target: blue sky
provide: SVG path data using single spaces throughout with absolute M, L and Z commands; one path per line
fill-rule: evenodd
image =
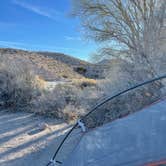
M 97 47 L 94 43 L 86 41 L 83 37 L 80 32 L 80 27 L 79 20 L 73 19 L 68 16 L 71 6 L 70 0 L 1 0 L 0 11 L 0 47 L 8 47 L 19 48 L 29 50 L 52 51 L 64 53 L 83 59 L 88 60 L 91 53 L 95 51 Z

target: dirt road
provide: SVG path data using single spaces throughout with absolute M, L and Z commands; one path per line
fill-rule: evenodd
M 59 120 L 45 118 L 28 113 L 8 113 L 5 111 L 0 111 L 0 165 L 3 166 L 45 166 L 50 158 L 51 158 L 54 152 L 67 131 L 70 129 L 70 126 L 63 122 Z M 66 143 L 71 146 L 65 146 L 64 150 L 60 153 L 59 160 L 63 160 L 65 158 L 65 154 L 69 153 L 72 148 L 72 144 L 74 147 L 77 143 L 75 141 L 79 140 L 79 136 L 80 131 L 76 130 L 73 134 L 69 141 Z M 49 127 L 45 126 L 47 123 Z

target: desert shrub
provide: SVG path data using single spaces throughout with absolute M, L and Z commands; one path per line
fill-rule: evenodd
M 52 91 L 45 90 L 46 82 L 39 76 L 37 76 L 32 73 L 30 67 L 28 67 L 26 62 L 15 59 L 6 58 L 1 56 L 0 59 L 1 60 L 0 67 L 0 105 L 6 108 L 10 108 L 13 110 L 18 110 L 27 109 L 35 113 L 52 117 L 63 119 L 68 122 L 72 122 L 84 115 L 99 97 L 98 92 L 96 85 L 96 80 L 88 79 L 82 79 L 80 80 L 76 79 L 71 83 L 62 84 L 56 85 Z
M 153 84 L 154 85 L 143 87 L 145 88 L 140 88 L 136 90 L 130 92 L 120 96 L 110 101 L 99 108 L 92 114 L 87 118 L 86 122 L 87 126 L 92 127 L 94 127 L 99 126 L 112 121 L 116 119 L 121 118 L 135 112 L 140 110 L 146 106 L 160 99 L 161 98 L 161 94 L 160 91 L 157 91 L 159 87 L 158 86 Z
M 84 109 L 86 108 L 80 107 L 82 106 L 76 107 L 73 105 L 69 105 L 71 104 L 67 105 L 66 106 L 62 111 L 63 117 L 63 119 L 69 123 L 75 122 L 76 120 L 80 118 L 80 116 L 85 114 L 87 110 Z
M 87 87 L 83 89 L 71 84 L 58 84 L 60 85 L 56 86 L 54 90 L 49 92 L 45 91 L 42 95 L 35 100 L 34 99 L 33 105 L 35 110 L 34 111 L 39 114 L 43 114 L 52 117 L 63 119 L 68 122 L 72 122 L 76 120 L 81 117 L 90 110 L 90 108 L 99 97 L 99 93 L 100 94 L 98 89 L 94 87 Z
M 30 107 L 30 104 L 34 96 L 37 95 L 37 85 L 35 82 L 35 78 L 33 74 L 26 64 L 25 63 L 14 60 L 10 61 L 12 60 L 6 58 L 2 56 L 0 56 L 0 96 L 1 106 L 2 106 L 6 108 L 12 108 L 13 110 L 17 109 L 18 110 L 24 108 L 24 109 Z
M 66 75 L 62 75 L 62 77 L 66 79 L 67 78 L 69 77 Z
M 166 94 L 164 90 L 164 86 L 163 81 L 157 81 L 155 82 L 147 85 L 134 90 L 122 95 L 107 103 L 97 110 L 92 115 L 87 118 L 86 122 L 87 126 L 91 127 L 95 127 L 119 118 L 120 118 L 137 111 L 140 110 L 146 106 L 158 100 L 164 96 L 166 96 Z M 127 68 L 123 68 L 123 66 L 118 67 L 118 66 L 112 70 L 107 75 L 108 77 L 104 80 L 103 81 L 99 81 L 98 85 L 102 90 L 105 97 L 109 97 L 114 95 L 121 91 L 122 91 L 144 81 L 151 79 L 151 77 L 149 77 L 149 73 L 147 73 L 143 70 L 139 69 L 139 70 L 135 69 L 131 64 L 131 66 L 127 65 Z
M 72 84 L 76 86 L 78 86 L 83 89 L 83 88 L 92 86 L 96 86 L 97 82 L 95 79 L 83 78 L 79 79 L 72 79 Z
M 34 100 L 33 104 L 35 109 L 35 112 L 41 114 L 58 118 L 66 119 L 66 115 L 65 114 L 64 116 L 63 111 L 67 105 L 73 105 L 75 108 L 79 106 L 80 104 L 79 95 L 78 97 L 79 91 L 80 90 L 75 87 L 70 85 L 66 85 L 62 84 L 64 85 L 57 85 L 53 91 L 46 91 L 42 93 L 42 95 L 35 100 Z M 66 112 L 64 113 L 66 114 Z
M 87 71 L 87 69 L 83 67 L 76 67 L 74 70 L 80 74 L 85 75 Z
M 71 79 L 73 81 L 62 84 L 56 85 L 54 89 L 51 91 L 44 90 L 46 82 L 40 77 L 33 74 L 29 66 L 27 66 L 28 63 L 14 59 L 6 58 L 0 55 L 0 106 L 7 108 L 11 108 L 14 110 L 21 110 L 27 108 L 33 112 L 39 114 L 58 118 L 63 119 L 68 122 L 73 122 L 81 117 L 91 110 L 91 108 L 105 98 L 105 97 L 112 96 L 118 92 L 126 89 L 138 83 L 140 83 L 151 78 L 148 72 L 143 71 L 141 67 L 139 69 L 135 69 L 133 65 L 127 62 L 116 63 L 116 65 L 110 67 L 110 72 L 106 74 L 106 79 L 101 80 L 97 80 L 85 78 L 77 79 Z M 166 88 L 162 85 L 166 82 L 163 79 L 162 83 L 159 81 L 143 87 L 121 96 L 109 102 L 100 108 L 85 120 L 87 127 L 95 127 L 111 121 L 115 119 L 120 118 L 136 111 L 137 111 L 159 99 L 162 95 L 166 95 Z

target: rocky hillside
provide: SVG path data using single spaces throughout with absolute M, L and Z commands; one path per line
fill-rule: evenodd
M 61 54 L 56 54 L 60 56 L 60 60 L 55 58 L 52 57 L 54 56 L 45 56 L 45 53 L 41 53 L 25 51 L 21 50 L 11 49 L 5 48 L 7 49 L 0 49 L 0 55 L 4 55 L 10 59 L 13 60 L 13 59 L 16 60 L 24 62 L 30 66 L 36 74 L 40 76 L 46 80 L 55 80 L 65 78 L 69 79 L 78 78 L 82 78 L 83 76 L 74 70 L 69 63 L 70 61 L 71 63 L 71 61 L 67 59 L 72 59 L 71 60 L 73 59 L 69 57 L 69 58 L 65 55 Z M 81 61 L 74 58 L 73 58 L 75 62 L 78 61 L 78 65 Z
M 103 75 L 104 71 L 108 69 L 107 65 L 99 64 L 93 64 L 73 57 L 63 54 L 59 53 L 45 52 L 33 52 L 15 49 L 5 48 L 0 48 L 0 55 L 4 55 L 10 59 L 13 60 L 17 60 L 23 62 L 24 62 L 30 66 L 36 74 L 43 78 L 43 79 L 51 81 L 54 80 L 63 79 L 61 78 L 70 79 L 74 79 L 72 78 L 78 79 L 86 77 L 86 78 L 99 79 L 103 78 Z
M 33 70 L 35 74 L 41 77 L 45 80 L 49 81 L 65 79 L 81 79 L 85 78 L 98 79 L 102 79 L 105 77 L 105 73 L 107 73 L 107 71 L 114 70 L 118 66 L 119 66 L 123 68 L 127 62 L 119 58 L 110 60 L 105 59 L 102 61 L 98 63 L 94 64 L 63 54 L 59 53 L 45 52 L 33 52 L 15 49 L 5 48 L 0 48 L 0 55 L 5 55 L 5 57 L 10 58 L 8 59 L 24 62 Z
M 72 67 L 79 66 L 84 66 L 91 65 L 91 63 L 75 58 L 68 55 L 63 54 L 61 53 L 45 52 L 37 52 L 42 55 L 43 55 L 48 58 L 52 58 L 58 61 L 66 64 Z
M 72 57 L 71 56 L 59 53 L 45 52 L 37 52 L 42 55 L 43 55 L 48 58 L 52 58 L 61 63 L 63 63 L 69 66 L 70 67 L 76 72 L 85 77 L 95 79 L 101 79 L 103 75 L 103 71 L 104 71 L 106 65 L 103 65 L 93 64 L 79 59 Z

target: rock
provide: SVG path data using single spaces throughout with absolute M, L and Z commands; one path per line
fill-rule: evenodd
M 48 129 L 48 130 L 52 131 L 51 127 L 46 123 L 44 122 L 45 123 L 41 123 L 36 126 L 40 129 L 38 130 L 44 130 Z

